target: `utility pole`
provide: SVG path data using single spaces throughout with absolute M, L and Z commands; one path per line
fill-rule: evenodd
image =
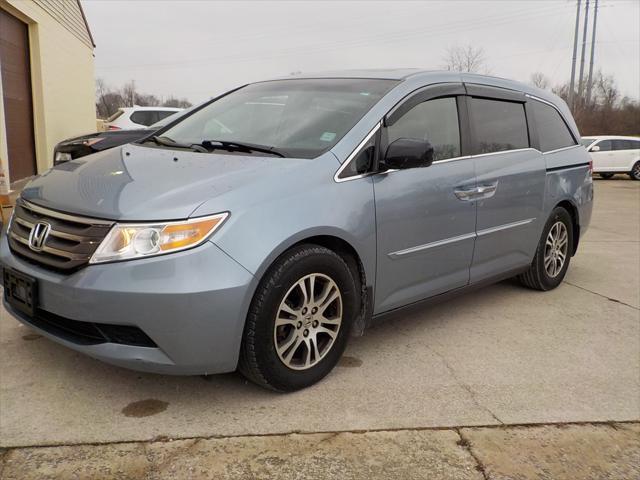
M 577 50 L 579 30 L 580 9 L 581 5 L 581 0 L 577 0 L 576 16 L 574 36 L 573 53 L 571 69 L 570 86 L 568 94 L 568 103 L 570 108 L 573 108 L 574 95 L 575 81 L 575 74 L 577 55 Z
M 588 107 L 591 101 L 592 87 L 593 72 L 596 31 L 597 18 L 598 8 L 598 0 L 595 0 L 594 11 L 594 15 L 592 31 L 592 36 L 590 57 L 590 61 L 588 77 L 587 83 L 586 104 Z
M 583 35 L 581 55 L 580 69 L 579 76 L 578 99 L 581 102 L 583 98 L 583 94 L 584 80 L 583 82 L 584 72 L 585 55 L 587 40 L 588 25 L 589 7 L 589 0 L 586 0 L 585 9 L 585 14 Z

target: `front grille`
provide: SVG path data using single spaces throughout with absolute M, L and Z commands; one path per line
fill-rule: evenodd
M 114 222 L 70 215 L 44 208 L 20 199 L 16 202 L 14 214 L 9 233 L 9 244 L 13 253 L 23 258 L 48 268 L 56 270 L 69 272 L 85 266 L 112 226 Z M 29 238 L 34 227 L 39 222 L 50 224 L 50 230 L 44 242 L 37 251 L 29 247 Z
M 38 309 L 34 317 L 24 318 L 27 322 L 53 335 L 76 344 L 85 345 L 93 345 L 105 343 L 114 343 L 126 345 L 157 348 L 157 344 L 140 329 L 134 326 L 75 321 Z

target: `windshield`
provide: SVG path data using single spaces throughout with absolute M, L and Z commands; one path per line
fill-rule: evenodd
M 595 140 L 594 138 L 584 137 L 582 137 L 580 141 L 581 144 L 586 148 L 592 144 Z
M 249 85 L 231 93 L 203 108 L 160 134 L 179 144 L 201 144 L 207 141 L 235 142 L 272 148 L 285 156 L 301 158 L 314 158 L 334 146 L 363 116 L 377 102 L 397 83 L 389 80 L 353 79 L 300 79 L 263 82 Z

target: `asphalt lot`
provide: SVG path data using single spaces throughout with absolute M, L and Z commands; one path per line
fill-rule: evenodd
M 0 447 L 6 448 L 183 439 L 206 439 L 283 434 L 280 438 L 293 442 L 291 434 L 331 432 L 337 436 L 371 431 L 427 432 L 452 433 L 456 439 L 443 439 L 461 450 L 458 427 L 499 427 L 509 425 L 640 421 L 640 184 L 620 176 L 608 181 L 596 181 L 596 204 L 591 226 L 571 264 L 565 283 L 550 293 L 533 292 L 510 280 L 375 327 L 359 338 L 353 338 L 339 367 L 320 384 L 298 393 L 282 395 L 264 391 L 235 374 L 207 377 L 173 377 L 139 373 L 113 367 L 75 353 L 37 335 L 0 311 Z M 476 478 L 477 470 L 473 469 L 442 478 Z M 20 449 L 4 453 L 19 463 Z M 631 453 L 640 451 L 635 443 Z

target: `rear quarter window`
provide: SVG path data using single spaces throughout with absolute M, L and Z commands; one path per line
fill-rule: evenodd
M 554 107 L 535 100 L 531 101 L 534 119 L 539 138 L 540 148 L 542 152 L 547 152 L 576 145 L 577 143 L 565 121 Z
M 528 131 L 524 107 L 523 103 L 471 97 L 470 102 L 470 119 L 475 138 L 474 153 L 480 154 L 519 149 L 529 147 Z
M 135 123 L 146 126 L 150 126 L 151 124 L 155 123 L 159 120 L 157 111 L 141 110 L 143 111 L 137 111 L 131 114 L 130 120 Z

